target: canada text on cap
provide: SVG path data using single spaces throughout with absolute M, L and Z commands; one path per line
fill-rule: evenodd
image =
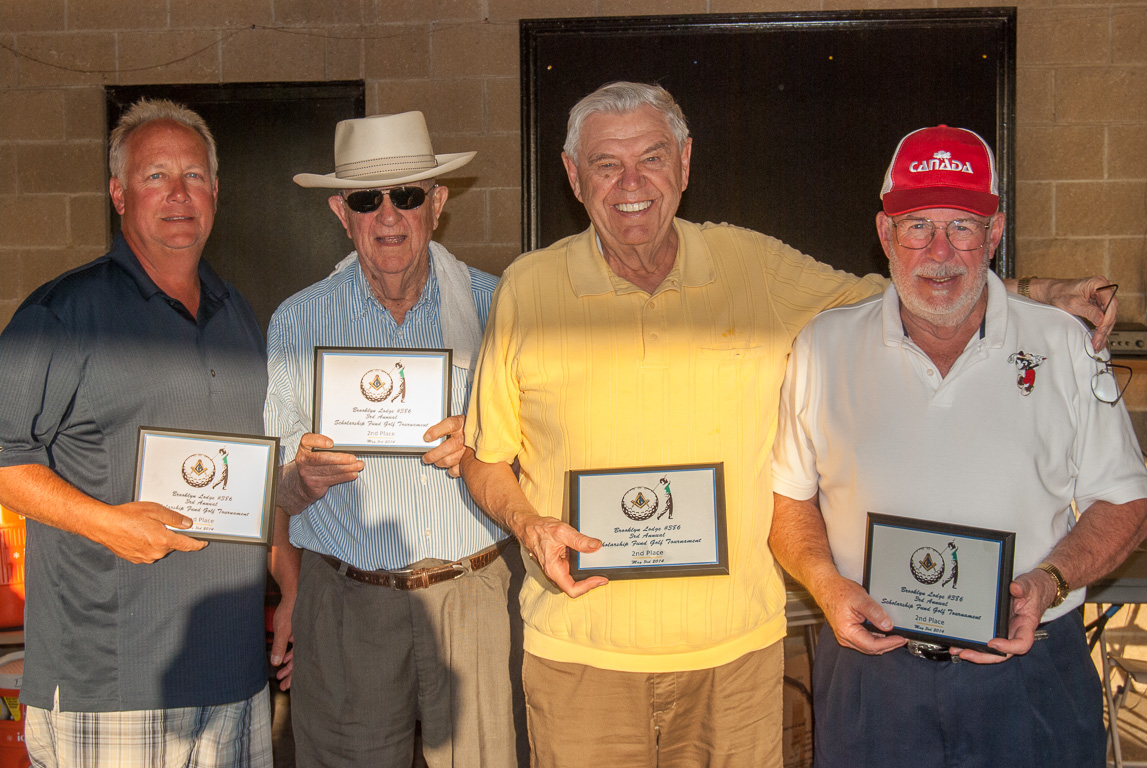
M 999 208 L 998 177 L 994 156 L 987 144 L 978 134 L 969 130 L 941 125 L 914 131 L 901 139 L 886 173 L 881 194 L 884 212 L 889 215 L 896 215 L 932 208 L 953 208 L 984 216 L 994 215 Z

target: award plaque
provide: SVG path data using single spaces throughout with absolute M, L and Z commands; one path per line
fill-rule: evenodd
M 195 520 L 191 529 L 170 529 L 195 538 L 270 545 L 272 533 L 279 439 L 270 437 L 171 430 L 140 426 L 133 500 L 155 502 Z
M 436 445 L 422 440 L 426 430 L 449 416 L 452 350 L 389 348 L 315 347 L 313 431 L 331 438 L 336 445 L 329 450 L 358 454 L 423 454 Z
M 1007 636 L 1015 538 L 1014 533 L 871 513 L 868 514 L 863 587 L 888 614 L 895 625 L 891 633 L 942 646 L 955 646 L 995 653 L 986 643 L 994 638 Z
M 601 549 L 591 554 L 571 551 L 570 570 L 575 580 L 598 574 L 611 579 L 728 575 L 723 463 L 622 469 L 570 471 L 569 480 L 569 522 L 572 527 L 603 542 Z

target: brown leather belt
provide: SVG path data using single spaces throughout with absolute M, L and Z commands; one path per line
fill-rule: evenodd
M 475 572 L 496 561 L 512 539 L 507 539 L 498 544 L 469 557 L 439 566 L 414 570 L 387 571 L 383 570 L 369 571 L 358 569 L 332 556 L 321 554 L 319 556 L 341 574 L 353 580 L 374 586 L 389 587 L 399 590 L 414 590 L 427 588 L 436 584 L 455 579 L 466 573 L 466 563 L 469 563 L 469 571 Z

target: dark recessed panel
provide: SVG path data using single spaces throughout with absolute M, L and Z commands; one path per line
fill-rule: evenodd
M 365 92 L 363 82 L 335 82 L 327 83 L 267 83 L 198 85 L 119 86 L 106 88 L 109 132 L 125 109 L 142 96 L 166 98 L 185 104 L 203 116 L 216 138 L 219 160 L 219 210 L 204 255 L 215 269 L 241 291 L 251 303 L 265 331 L 273 310 L 288 296 L 326 276 L 336 262 L 354 248 L 326 203 L 327 191 L 300 188 L 291 179 L 298 172 L 329 172 L 333 170 L 333 135 L 337 121 L 365 115 Z M 119 232 L 119 216 L 112 210 L 112 232 Z
M 690 184 L 678 215 L 694 221 L 725 221 L 771 234 L 824 261 L 857 273 L 888 270 L 873 227 L 884 171 L 900 137 L 917 128 L 941 123 L 974 129 L 998 152 L 1003 202 L 1010 224 L 995 267 L 1004 275 L 1013 272 L 1012 194 L 1014 158 L 1015 12 L 1013 8 L 920 11 L 829 12 L 522 21 L 524 248 L 537 248 L 584 229 L 589 220 L 569 188 L 560 157 L 569 109 L 582 97 L 607 81 L 626 80 L 660 83 L 679 100 L 694 138 Z

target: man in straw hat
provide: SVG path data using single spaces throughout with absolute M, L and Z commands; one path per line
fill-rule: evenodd
M 269 384 L 265 413 L 267 432 L 281 436 L 283 468 L 278 504 L 290 515 L 291 542 L 303 551 L 293 618 L 292 717 L 299 765 L 411 765 L 416 720 L 420 720 L 424 755 L 431 766 L 516 766 L 515 684 L 520 655 L 512 663 L 509 591 L 521 558 L 503 558 L 509 535 L 478 510 L 458 476 L 462 429 L 471 376 L 496 279 L 461 263 L 432 238 L 449 193 L 435 178 L 467 164 L 476 153 L 435 154 L 420 111 L 341 121 L 335 131 L 335 173 L 296 175 L 298 185 L 332 190 L 327 202 L 356 248 L 329 277 L 286 300 L 273 315 L 268 332 Z M 315 346 L 451 349 L 450 416 L 425 432 L 425 455 L 356 455 L 330 450 L 332 438 L 311 432 Z M 389 394 L 420 387 L 406 358 L 392 367 Z
M 198 540 L 182 534 L 194 521 L 171 508 L 132 500 L 140 425 L 220 433 L 261 434 L 266 375 L 262 333 L 248 302 L 201 258 L 216 213 L 218 164 L 214 139 L 199 114 L 166 100 L 141 100 L 125 111 L 109 138 L 110 196 L 123 225 L 108 254 L 56 278 L 29 295 L 0 338 L 0 502 L 28 518 L 26 660 L 21 700 L 28 705 L 26 741 L 34 766 L 272 766 L 263 608 L 267 554 L 248 544 Z
M 816 262 L 770 237 L 728 225 L 696 224 L 675 217 L 689 179 L 692 142 L 680 107 L 663 88 L 635 83 L 611 83 L 584 98 L 571 110 L 563 160 L 572 190 L 585 207 L 592 225 L 584 232 L 517 259 L 505 272 L 494 300 L 468 417 L 463 473 L 476 501 L 513 531 L 530 558 L 521 598 L 526 653 L 523 672 L 532 748 L 539 765 L 779 766 L 785 589 L 766 542 L 773 509 L 768 459 L 780 387 L 792 337 L 816 312 L 882 291 L 886 281 L 876 276 L 859 279 Z M 571 549 L 587 554 L 606 550 L 600 537 L 585 535 L 563 521 L 568 470 L 648 467 L 650 492 L 661 476 L 673 479 L 674 527 L 707 513 L 714 528 L 712 507 L 687 502 L 675 465 L 723 462 L 728 575 L 608 580 L 597 573 L 575 581 L 569 569 Z M 617 510 L 617 527 L 602 525 L 617 552 L 635 527 Z M 687 539 L 658 521 L 664 539 Z M 511 465 L 520 461 L 520 483 Z
M 815 759 L 817 766 L 1104 766 L 1105 748 L 1101 690 L 1078 612 L 1087 585 L 1120 564 L 1147 532 L 1147 472 L 1114 376 L 1083 325 L 1065 313 L 1009 294 L 988 266 L 1006 225 L 997 203 L 994 156 L 982 138 L 968 130 L 940 126 L 914 131 L 902 140 L 888 169 L 876 223 L 894 283 L 879 296 L 822 314 L 806 326 L 794 344 L 782 393 L 779 428 L 773 451 L 774 515 L 770 544 L 779 562 L 810 589 L 827 616 L 814 667 Z M 1014 568 L 998 565 L 1002 552 L 974 531 L 926 530 L 901 519 L 870 534 L 872 596 L 863 589 L 869 512 L 1014 534 Z

